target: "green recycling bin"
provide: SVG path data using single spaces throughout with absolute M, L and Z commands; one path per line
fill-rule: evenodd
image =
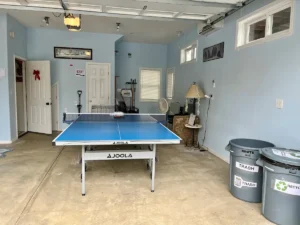
M 263 184 L 262 207 L 262 213 L 269 221 L 282 225 L 300 225 L 300 151 L 280 148 L 266 148 L 261 150 L 261 157 L 257 162 L 257 164 L 263 166 Z

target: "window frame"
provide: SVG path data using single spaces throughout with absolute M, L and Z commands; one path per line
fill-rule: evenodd
M 295 0 L 281 0 L 283 1 L 278 1 L 269 4 L 243 17 L 237 21 L 236 28 L 236 38 L 235 49 L 238 50 L 247 47 L 281 38 L 289 36 L 293 34 L 294 28 L 294 22 Z M 290 24 L 289 29 L 281 31 L 276 33 L 272 33 L 273 21 L 273 15 L 277 13 L 286 9 L 291 7 Z M 249 42 L 249 34 L 251 25 L 265 19 L 266 19 L 266 30 L 265 37 Z
M 246 28 L 246 41 L 245 39 L 246 44 L 252 43 L 261 39 L 263 39 L 267 37 L 267 32 L 268 28 L 267 17 L 265 16 L 261 17 L 260 17 L 255 20 L 253 20 L 245 24 Z M 249 40 L 250 38 L 250 26 L 258 22 L 263 21 L 263 20 L 267 20 L 266 21 L 265 36 L 262 38 L 251 41 Z
M 140 78 L 139 83 L 140 83 L 139 86 L 139 98 L 140 102 L 157 102 L 161 97 L 161 86 L 162 72 L 162 68 L 149 68 L 141 67 L 139 70 L 139 80 Z M 159 76 L 159 95 L 157 100 L 155 99 L 142 99 L 141 92 L 142 94 L 142 86 L 141 79 L 142 81 L 141 76 L 142 76 L 141 71 L 143 70 L 147 70 L 158 71 L 160 73 Z
M 188 63 L 197 62 L 198 54 L 198 40 L 194 41 L 185 47 L 183 48 L 181 48 L 180 53 L 180 65 L 186 64 Z M 192 50 L 191 56 L 192 54 L 192 60 L 188 61 L 186 61 L 187 56 L 186 58 L 187 52 L 190 50 Z
M 166 99 L 171 100 L 173 100 L 174 96 L 174 92 L 175 76 L 175 68 L 169 68 L 167 69 L 166 78 Z M 170 98 L 168 95 L 168 77 L 169 73 L 172 73 L 173 77 L 172 93 L 172 97 Z

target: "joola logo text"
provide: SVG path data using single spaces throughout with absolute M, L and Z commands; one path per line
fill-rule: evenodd
M 115 159 L 122 158 L 132 158 L 132 154 L 108 154 L 107 158 L 111 158 L 112 159 L 117 158 Z

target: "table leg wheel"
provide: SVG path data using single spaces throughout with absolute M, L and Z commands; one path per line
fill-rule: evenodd
M 82 196 L 85 196 L 87 194 L 82 194 Z
M 151 192 L 154 192 L 154 190 L 151 190 Z

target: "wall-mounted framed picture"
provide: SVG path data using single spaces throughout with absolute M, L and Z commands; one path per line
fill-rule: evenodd
M 92 60 L 92 49 L 78 48 L 60 47 L 54 47 L 54 58 L 69 59 L 73 59 L 88 60 Z
M 224 57 L 224 42 L 217 44 L 204 49 L 203 52 L 203 62 L 211 61 L 214 60 L 219 59 Z

